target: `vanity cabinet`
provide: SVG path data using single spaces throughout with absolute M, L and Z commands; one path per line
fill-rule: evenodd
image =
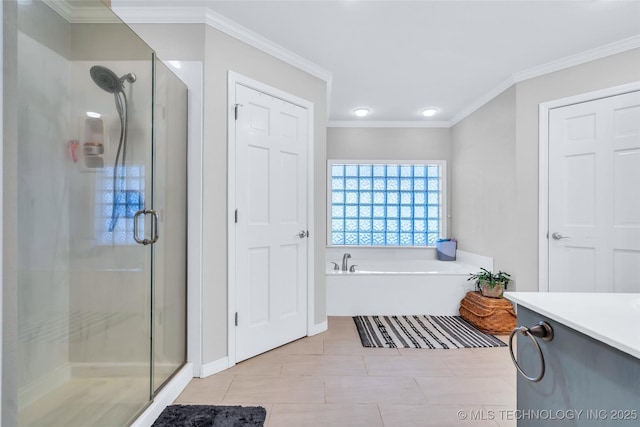
M 626 310 L 624 306 L 615 304 L 609 308 L 573 316 L 569 313 L 554 313 L 554 303 L 545 306 L 544 301 L 536 301 L 539 305 L 514 298 L 509 298 L 517 303 L 518 326 L 530 327 L 544 320 L 553 328 L 553 338 L 550 342 L 536 337 L 544 359 L 545 373 L 540 382 L 533 382 L 518 374 L 517 383 L 517 410 L 515 414 L 518 427 L 541 426 L 591 427 L 596 426 L 640 426 L 640 364 L 636 344 L 640 335 L 640 311 Z M 524 373 L 535 378 L 540 373 L 541 365 L 537 348 L 530 337 L 517 332 L 517 361 Z M 597 324 L 621 323 L 620 328 L 628 329 L 629 339 L 625 340 L 620 330 L 608 335 L 606 329 L 598 330 Z M 579 322 L 584 317 L 593 317 L 594 328 L 590 329 L 590 323 Z M 579 310 L 580 303 L 578 298 L 570 311 Z M 598 297 L 589 297 L 592 303 Z M 553 299 L 553 294 L 548 294 L 547 298 Z M 593 308 L 587 304 L 585 310 Z

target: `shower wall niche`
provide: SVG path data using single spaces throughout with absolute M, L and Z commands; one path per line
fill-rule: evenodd
M 186 86 L 156 58 L 153 51 L 99 1 L 81 3 L 112 17 L 108 23 L 85 23 L 69 19 L 41 1 L 19 2 L 17 43 L 18 215 L 18 291 L 17 300 L 18 340 L 16 408 L 2 407 L 15 411 L 18 426 L 127 425 L 148 405 L 154 395 L 186 361 Z M 121 82 L 126 104 L 97 84 L 91 77 L 90 68 L 98 66 L 112 70 Z M 126 112 L 126 127 L 120 117 Z

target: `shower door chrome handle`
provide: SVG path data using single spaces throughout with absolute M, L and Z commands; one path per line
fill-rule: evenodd
M 157 211 L 153 210 L 147 210 L 147 214 L 148 213 L 152 215 L 152 226 L 153 236 L 151 240 L 150 239 L 149 244 L 153 244 L 157 242 L 159 237 L 158 227 L 159 217 Z
M 142 215 L 143 215 L 147 212 L 144 210 L 139 210 L 134 214 L 133 221 L 133 237 L 135 241 L 139 244 L 141 244 L 146 245 L 145 240 L 142 240 L 138 238 L 138 220 L 141 214 Z
M 159 220 L 157 212 L 154 210 L 147 209 L 143 210 L 140 210 L 136 212 L 133 218 L 133 235 L 134 239 L 138 244 L 147 245 L 153 244 L 157 241 L 159 237 L 158 228 L 158 224 Z M 152 239 L 145 239 L 147 238 L 140 239 L 138 236 L 138 227 L 139 217 L 142 215 L 146 215 L 151 213 L 151 227 L 153 234 Z

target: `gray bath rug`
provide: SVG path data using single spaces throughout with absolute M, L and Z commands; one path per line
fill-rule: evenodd
M 494 336 L 481 332 L 459 316 L 436 316 L 418 315 L 414 316 L 353 316 L 363 347 L 392 348 L 415 348 L 438 349 L 497 347 L 505 347 L 506 344 Z
M 170 405 L 161 413 L 152 426 L 153 427 L 263 427 L 266 416 L 266 408 L 258 407 L 226 406 L 200 405 Z

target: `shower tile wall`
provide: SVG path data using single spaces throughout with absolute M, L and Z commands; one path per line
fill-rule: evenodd
M 104 169 L 86 169 L 81 158 L 72 168 L 70 188 L 70 279 L 70 310 L 77 320 L 73 327 L 76 334 L 70 341 L 70 360 L 74 365 L 73 375 L 99 374 L 96 363 L 112 369 L 110 362 L 128 361 L 134 369 L 138 366 L 146 375 L 148 368 L 148 349 L 135 344 L 149 339 L 150 329 L 140 329 L 139 325 L 148 323 L 140 320 L 149 316 L 149 278 L 143 270 L 149 254 L 135 243 L 104 240 L 104 227 L 105 213 L 100 211 L 105 187 L 112 188 L 111 174 L 118 145 L 120 127 L 113 96 L 97 87 L 89 77 L 89 69 L 96 64 L 108 67 L 120 76 L 132 71 L 137 77 L 136 83 L 126 85 L 129 104 L 129 132 L 126 160 L 127 166 L 143 166 L 149 153 L 150 130 L 140 123 L 140 118 L 150 121 L 151 105 L 139 100 L 148 100 L 151 92 L 151 71 L 148 62 L 138 61 L 72 61 L 71 78 L 74 83 L 71 89 L 73 101 L 71 136 L 82 144 L 86 133 L 85 129 L 86 111 L 100 113 L 104 126 Z M 150 188 L 151 179 L 149 170 L 142 178 L 141 187 Z M 119 225 L 127 219 L 119 218 Z
M 25 52 L 18 64 L 19 93 L 26 94 L 19 99 L 19 164 L 18 233 L 29 238 L 20 239 L 18 251 L 19 268 L 18 277 L 19 356 L 21 361 L 18 374 L 22 403 L 32 400 L 48 390 L 43 381 L 54 387 L 68 378 L 67 314 L 69 307 L 69 278 L 67 272 L 69 260 L 69 186 L 70 170 L 68 166 L 67 145 L 69 122 L 69 62 L 62 56 L 23 34 L 18 35 L 19 48 Z

